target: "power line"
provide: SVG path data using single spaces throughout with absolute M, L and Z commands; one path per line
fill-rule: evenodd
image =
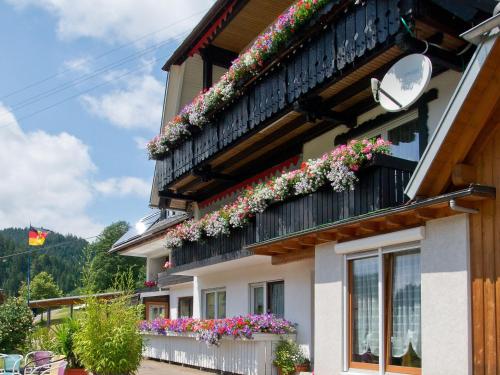
M 37 251 L 52 249 L 73 242 L 83 240 L 87 240 L 99 237 L 99 235 L 95 235 L 97 236 L 92 236 L 84 238 L 77 238 L 59 243 L 49 246 L 43 247 L 37 247 L 37 248 L 24 251 L 7 255 L 3 256 L 0 256 L 0 260 L 5 260 L 5 259 L 21 255 L 27 254 L 31 254 Z
M 57 106 L 80 96 L 101 87 L 111 84 L 112 82 L 108 81 L 79 92 L 76 94 L 54 103 L 48 106 L 42 108 L 27 115 L 21 117 L 4 125 L 0 126 L 0 129 L 13 125 L 20 121 L 34 116 L 40 113 L 48 110 Z M 143 66 L 140 66 L 135 69 L 130 70 L 123 74 L 116 77 L 116 79 L 122 78 L 144 68 Z
M 178 42 L 178 38 L 185 36 L 188 32 L 184 32 L 173 37 L 166 41 L 153 45 L 112 63 L 105 65 L 91 73 L 83 75 L 76 79 L 42 92 L 17 103 L 9 107 L 13 110 L 17 110 L 52 96 L 58 93 L 66 90 L 112 70 L 129 62 L 137 59 L 166 45 Z
M 171 28 L 181 23 L 206 12 L 209 9 L 207 8 L 201 11 L 200 11 L 167 26 L 157 30 L 146 34 L 128 43 L 126 43 L 93 57 L 89 58 L 89 60 L 98 60 L 106 56 L 119 50 L 134 44 L 153 35 Z M 33 87 L 35 87 L 52 79 L 60 76 L 72 70 L 68 68 L 60 72 L 51 75 L 8 93 L 0 97 L 0 100 L 2 100 L 17 94 Z M 81 66 L 84 62 L 75 65 L 75 67 Z

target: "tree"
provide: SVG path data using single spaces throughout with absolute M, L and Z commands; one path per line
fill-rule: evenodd
M 31 311 L 24 300 L 17 298 L 8 298 L 4 304 L 0 305 L 0 352 L 5 353 L 20 352 L 23 348 L 25 343 L 33 328 L 33 316 Z
M 84 250 L 87 261 L 85 268 L 84 275 L 87 279 L 85 284 L 94 292 L 100 292 L 112 289 L 116 276 L 122 272 L 126 272 L 128 269 L 132 269 L 132 274 L 135 281 L 142 283 L 144 278 L 145 260 L 141 258 L 128 257 L 117 254 L 110 254 L 109 251 L 115 242 L 128 231 L 129 226 L 125 221 L 120 221 L 110 225 L 104 229 L 95 242 L 88 244 Z
M 63 293 L 55 282 L 52 276 L 44 271 L 39 273 L 34 277 L 30 283 L 30 300 L 35 300 L 53 298 L 61 297 Z M 24 298 L 27 298 L 27 285 L 23 281 L 19 290 L 19 295 Z

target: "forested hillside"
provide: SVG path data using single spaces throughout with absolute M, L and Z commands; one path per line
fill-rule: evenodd
M 71 235 L 62 235 L 58 233 L 50 232 L 43 247 L 28 247 L 28 228 L 7 228 L 0 231 L 0 256 L 36 249 L 31 256 L 31 273 L 32 277 L 41 272 L 45 271 L 52 275 L 57 284 L 66 295 L 79 286 L 81 279 L 81 271 L 83 263 L 83 253 L 88 241 Z M 0 260 L 0 288 L 10 295 L 16 295 L 22 281 L 26 281 L 27 275 L 28 259 L 27 255 L 22 255 Z
M 136 284 L 139 288 L 145 280 L 145 259 L 123 256 L 116 254 L 108 254 L 110 247 L 130 228 L 126 222 L 120 221 L 107 226 L 92 244 L 85 240 L 72 235 L 63 235 L 54 232 L 50 232 L 43 247 L 28 247 L 28 228 L 9 228 L 0 230 L 0 288 L 8 295 L 17 295 L 22 281 L 26 282 L 27 278 L 28 258 L 27 254 L 3 259 L 1 257 L 7 255 L 32 250 L 31 259 L 31 275 L 32 279 L 43 270 L 51 275 L 64 295 L 79 293 L 78 288 L 82 287 L 82 269 L 86 260 L 90 260 L 89 265 L 93 275 L 93 288 L 96 292 L 105 291 L 113 288 L 114 280 L 117 273 L 131 269 Z

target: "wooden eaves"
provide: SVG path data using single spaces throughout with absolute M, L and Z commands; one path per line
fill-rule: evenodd
M 387 233 L 423 225 L 429 220 L 441 218 L 464 213 L 450 208 L 450 201 L 454 200 L 458 205 L 473 209 L 477 202 L 487 199 L 495 199 L 496 189 L 492 187 L 480 185 L 470 185 L 468 188 L 419 201 L 411 202 L 405 205 L 376 211 L 363 215 L 323 225 L 286 236 L 276 238 L 247 246 L 246 249 L 258 255 L 267 255 L 272 256 L 272 264 L 276 265 L 313 257 L 316 245 L 328 242 L 343 242 L 379 234 Z

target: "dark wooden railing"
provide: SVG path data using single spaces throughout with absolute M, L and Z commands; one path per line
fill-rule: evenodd
M 288 201 L 274 204 L 262 213 L 256 215 L 256 243 L 295 233 L 321 225 L 355 217 L 385 208 L 397 206 L 403 204 L 407 199 L 404 193 L 404 189 L 408 182 L 416 163 L 401 159 L 388 156 L 377 155 L 371 163 L 363 169 L 354 190 L 342 192 L 334 192 L 330 186 L 325 186 L 315 193 Z
M 405 203 L 407 198 L 404 194 L 404 190 L 417 163 L 389 156 L 378 155 L 359 172 L 359 180 L 353 191 L 335 192 L 327 185 L 314 193 L 284 202 L 278 202 L 272 205 L 262 213 L 256 215 L 255 219 L 243 228 L 232 231 L 229 235 L 206 239 L 195 243 L 187 243 L 172 251 L 171 258 L 176 268 L 191 268 L 216 263 L 250 254 L 244 250 L 245 246 L 314 228 L 320 225 L 356 217 L 371 212 Z
M 172 270 L 174 272 L 180 267 L 189 264 L 200 266 L 206 265 L 210 263 L 216 263 L 240 257 L 239 253 L 243 250 L 245 246 L 254 243 L 256 239 L 256 229 L 255 222 L 253 221 L 242 228 L 231 231 L 230 235 L 209 238 L 196 242 L 188 242 L 177 248 L 174 248 L 171 253 L 171 260 L 175 266 Z
M 247 88 L 243 96 L 214 116 L 212 122 L 208 124 L 197 134 L 166 155 L 162 160 L 157 161 L 156 170 L 156 179 L 159 191 L 165 190 L 170 183 L 189 172 L 215 154 L 227 148 L 240 139 L 264 127 L 282 113 L 289 111 L 296 100 L 310 93 L 318 87 L 339 80 L 348 64 L 354 63 L 368 52 L 387 41 L 390 36 L 396 34 L 400 27 L 400 9 L 409 7 L 410 0 L 366 0 L 359 5 L 341 14 L 300 46 L 291 48 L 288 55 L 270 71 Z

